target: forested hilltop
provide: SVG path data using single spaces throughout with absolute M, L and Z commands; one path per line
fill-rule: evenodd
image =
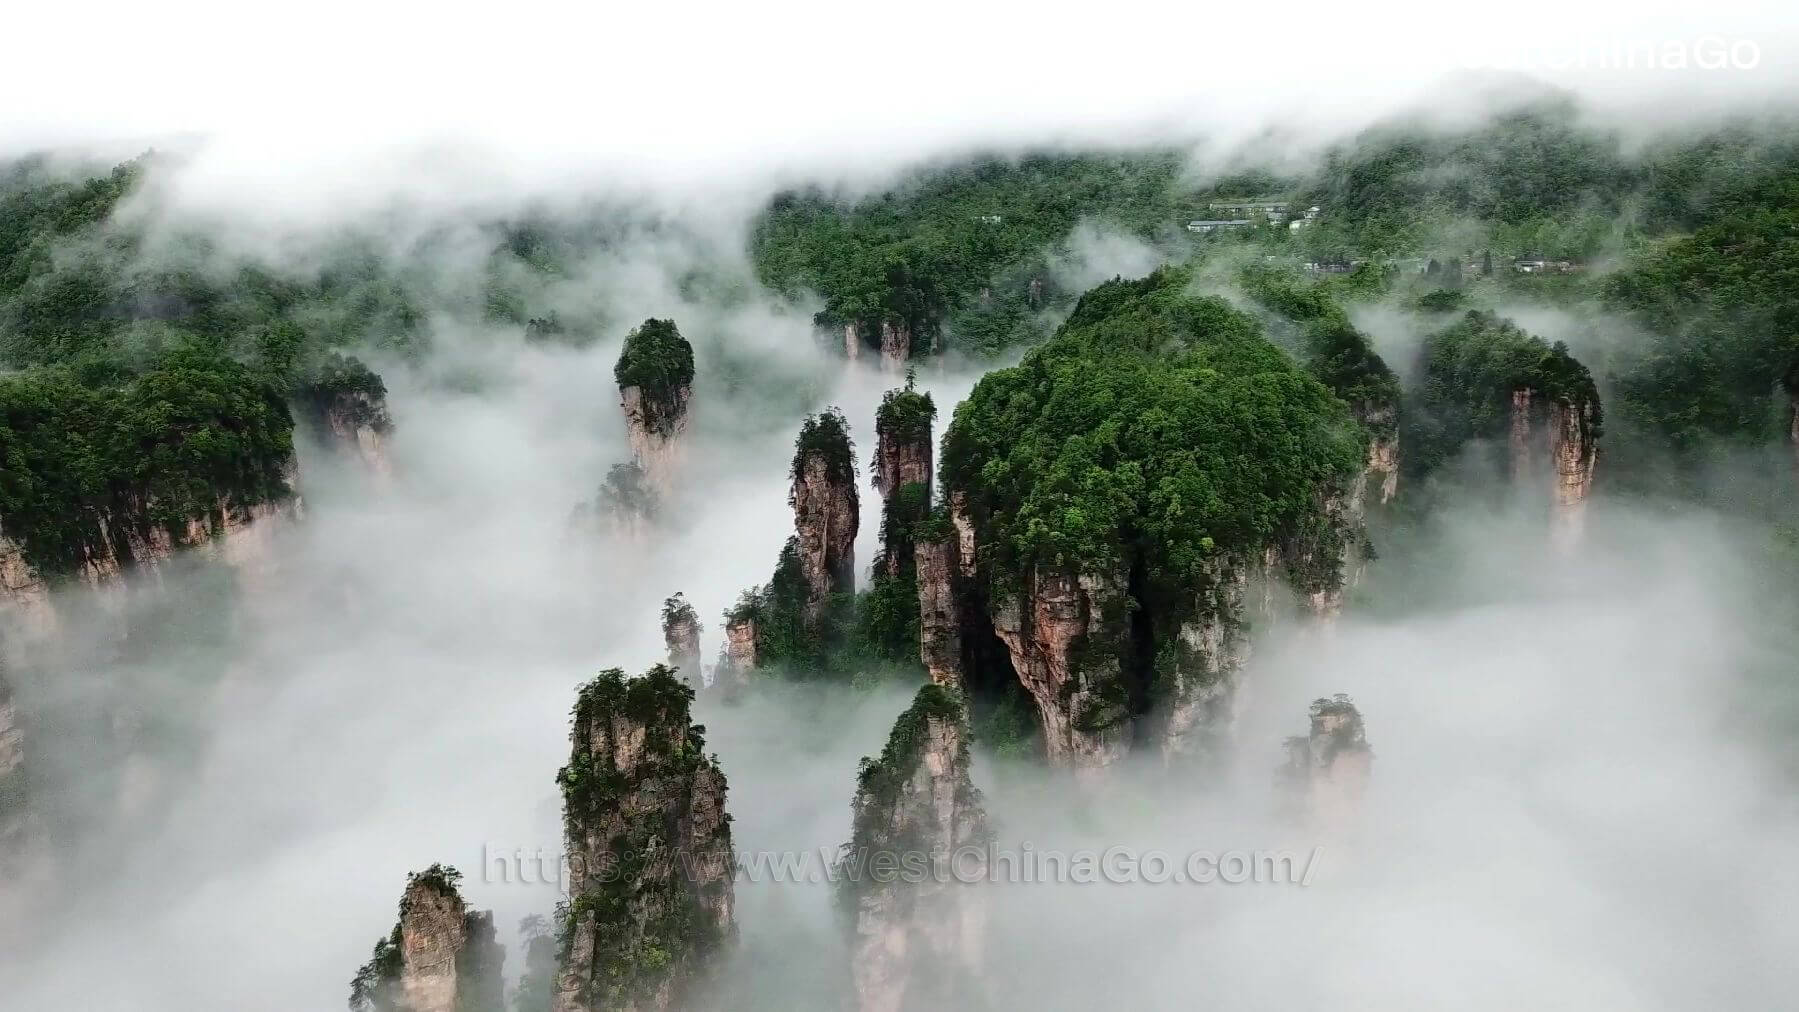
M 1076 270 L 1078 229 L 1129 241 L 1153 262 L 1196 264 L 1197 283 L 1243 294 L 1262 308 L 1274 335 L 1350 402 L 1374 393 L 1385 404 L 1406 362 L 1374 363 L 1350 321 L 1368 307 L 1400 308 L 1419 331 L 1441 331 L 1462 311 L 1557 312 L 1570 346 L 1611 404 L 1608 429 L 1621 476 L 1647 490 L 1695 486 L 1689 464 L 1726 447 L 1760 447 L 1795 438 L 1791 400 L 1799 385 L 1799 140 L 1790 120 L 1729 123 L 1703 134 L 1636 142 L 1586 123 L 1573 102 L 1550 96 L 1456 130 L 1396 119 L 1329 148 L 1306 172 L 1280 173 L 1241 163 L 1224 175 L 1198 170 L 1178 148 L 980 156 L 923 165 L 883 191 L 848 198 L 814 186 L 776 194 L 747 226 L 750 278 L 722 259 L 685 268 L 678 297 L 713 306 L 771 297 L 813 314 L 819 341 L 845 355 L 877 350 L 893 363 L 945 353 L 991 359 L 1047 340 L 1093 280 Z M 0 483 L 0 522 L 42 562 L 67 552 L 67 529 L 49 517 L 139 493 L 116 434 L 162 412 L 202 419 L 231 440 L 158 458 L 192 470 L 175 484 L 227 486 L 254 500 L 292 447 L 284 405 L 302 407 L 336 384 L 374 391 L 381 383 L 352 353 L 406 361 L 429 345 L 434 318 L 460 319 L 525 342 L 582 344 L 624 332 L 601 299 L 580 299 L 596 258 L 639 239 L 667 237 L 674 225 L 595 203 L 576 211 L 541 206 L 451 231 L 424 229 L 407 249 L 383 243 L 374 225 L 318 241 L 307 256 L 285 266 L 229 254 L 213 237 L 157 216 L 157 174 L 177 170 L 172 158 L 152 153 L 83 179 L 40 157 L 0 167 L 0 368 L 0 451 L 10 463 Z M 80 438 L 49 441 L 39 429 L 52 421 Z M 78 483 L 44 479 L 56 470 L 84 475 Z M 736 382 L 750 382 L 754 365 L 737 364 Z
M 1615 404 L 1612 449 L 1621 478 L 1642 491 L 1694 490 L 1692 469 L 1723 448 L 1764 446 L 1791 438 L 1799 359 L 1799 129 L 1791 118 L 1730 122 L 1701 133 L 1643 139 L 1589 124 L 1573 101 L 1552 96 L 1514 107 L 1473 127 L 1443 128 L 1420 118 L 1392 120 L 1331 147 L 1304 173 L 1282 173 L 1240 164 L 1224 174 L 1201 172 L 1172 149 L 1096 155 L 987 156 L 920 169 L 883 193 L 838 198 L 817 189 L 783 192 L 760 215 L 750 244 L 761 279 L 783 293 L 810 293 L 823 302 L 816 319 L 824 339 L 887 349 L 886 330 L 905 331 L 905 358 L 945 351 L 983 357 L 1048 338 L 1085 287 L 1065 285 L 1077 224 L 1137 240 L 1158 261 L 1210 263 L 1200 278 L 1243 293 L 1285 320 L 1297 309 L 1311 341 L 1329 343 L 1331 329 L 1319 322 L 1379 306 L 1403 311 L 1409 328 L 1430 333 L 1454 322 L 1443 313 L 1554 314 L 1568 342 Z

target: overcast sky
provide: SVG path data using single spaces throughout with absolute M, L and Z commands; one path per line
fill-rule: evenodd
M 1580 91 L 1600 105 L 1704 116 L 1718 101 L 1757 102 L 1789 90 L 1795 78 L 1796 5 L 1768 0 L 1703 3 L 1531 0 L 1501 4 L 1456 4 L 1438 0 L 1262 6 L 1128 0 L 1090 4 L 909 0 L 904 5 L 782 0 L 772 3 L 559 3 L 531 0 L 472 5 L 324 0 L 299 6 L 189 0 L 150 4 L 107 0 L 98 4 L 34 4 L 7 12 L 7 56 L 0 64 L 0 152 L 76 143 L 135 144 L 183 134 L 205 136 L 228 176 L 265 182 L 352 180 L 403 163 L 416 169 L 421 144 L 481 153 L 458 168 L 488 181 L 533 184 L 599 172 L 657 182 L 742 177 L 746 169 L 824 171 L 876 164 L 891 155 L 1012 141 L 1131 139 L 1156 128 L 1230 139 L 1275 125 L 1298 131 L 1351 126 L 1404 103 L 1453 96 L 1455 72 L 1476 68 L 1519 70 Z

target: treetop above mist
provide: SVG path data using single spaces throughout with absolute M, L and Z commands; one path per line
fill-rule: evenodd
M 1263 337 L 1256 322 L 1217 299 L 1186 296 L 1187 274 L 1164 269 L 1139 282 L 1111 281 L 1087 293 L 1056 337 L 1012 368 L 989 373 L 957 409 L 944 441 L 942 472 L 946 488 L 967 492 L 970 512 L 1002 573 L 1039 563 L 1080 571 L 1108 570 L 1140 552 L 1159 579 L 1177 585 L 1197 580 L 1214 553 L 1264 545 L 1316 508 L 1318 487 L 1357 471 L 1368 437 L 1335 396 Z

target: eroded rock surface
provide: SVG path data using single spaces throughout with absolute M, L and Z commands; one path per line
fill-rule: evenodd
M 1321 829 L 1335 831 L 1349 828 L 1359 812 L 1369 781 L 1373 754 L 1366 740 L 1363 718 L 1348 696 L 1339 694 L 1331 698 L 1314 700 L 1309 710 L 1310 726 L 1308 735 L 1286 740 L 1287 761 L 1280 771 L 1281 782 L 1307 821 Z
M 959 691 L 967 689 L 963 660 L 963 596 L 961 567 L 957 557 L 958 541 L 953 536 L 936 539 L 919 539 L 914 547 L 920 617 L 920 660 L 925 666 L 933 683 Z
M 564 948 L 552 1006 L 555 1012 L 640 1011 L 679 1008 L 702 987 L 735 932 L 733 879 L 735 871 L 729 821 L 725 813 L 726 781 L 715 759 L 705 755 L 701 730 L 689 719 L 694 690 L 660 664 L 641 677 L 627 680 L 619 669 L 608 670 L 582 688 L 575 711 L 570 762 L 557 777 L 563 791 L 570 891 Z
M 1000 603 L 992 617 L 994 630 L 1007 649 L 1019 680 L 1036 703 L 1049 761 L 1084 767 L 1106 766 L 1122 757 L 1128 749 L 1130 726 L 1123 711 L 1125 702 L 1115 690 L 1122 678 L 1115 656 L 1106 650 L 1092 650 L 1086 658 L 1077 657 L 1076 648 L 1090 638 L 1114 639 L 1119 633 L 1123 600 L 1121 580 L 1115 575 L 1075 575 L 1039 569 L 1033 572 L 1027 590 Z
M 790 503 L 793 509 L 801 573 L 808 591 L 807 615 L 816 620 L 830 594 L 853 592 L 855 585 L 854 543 L 859 527 L 859 496 L 856 488 L 853 449 L 843 417 L 833 410 L 808 418 L 801 431 L 791 471 Z
M 703 681 L 700 640 L 702 629 L 696 612 L 680 593 L 665 600 L 662 612 L 662 631 L 669 658 L 668 663 L 684 681 L 698 689 Z
M 381 378 L 356 359 L 333 354 L 312 381 L 300 389 L 296 398 L 301 418 L 309 423 L 316 436 L 327 445 L 351 452 L 377 473 L 386 474 L 391 468 L 387 445 L 393 426 L 387 403 L 387 390 Z
M 671 320 L 649 319 L 628 334 L 614 370 L 633 458 L 651 486 L 665 495 L 672 490 L 683 461 L 694 372 L 693 349 Z
M 503 951 L 496 941 L 491 913 L 468 910 L 458 890 L 460 875 L 454 868 L 436 865 L 410 876 L 401 901 L 398 922 L 390 935 L 377 942 L 372 958 L 353 979 L 350 1008 L 365 1012 L 504 1012 Z
M 881 755 L 864 761 L 853 806 L 853 831 L 840 859 L 846 869 L 861 868 L 862 874 L 844 877 L 841 887 L 851 921 L 852 973 L 860 1012 L 899 1012 L 903 1009 L 967 1007 L 983 960 L 986 908 L 981 890 L 991 832 L 980 794 L 971 782 L 967 727 L 959 694 L 933 684 L 920 690 L 910 708 L 900 716 Z M 927 869 L 923 874 L 901 875 L 884 882 L 867 873 L 884 853 L 906 867 L 906 854 Z

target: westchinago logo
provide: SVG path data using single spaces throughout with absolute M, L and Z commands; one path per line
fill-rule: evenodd
M 1284 850 L 1192 850 L 1177 855 L 1161 850 L 1118 846 L 1102 849 L 1039 849 L 1027 842 L 1015 848 L 993 845 L 931 850 L 839 849 L 826 847 L 807 851 L 741 851 L 734 855 L 737 882 L 812 885 L 847 883 L 908 883 L 1038 885 L 1311 885 L 1322 856 L 1322 846 L 1303 852 Z M 646 860 L 677 862 L 681 874 L 693 879 L 717 876 L 717 855 L 686 853 L 612 856 L 592 867 L 549 848 L 512 848 L 490 844 L 483 846 L 483 880 L 488 883 L 538 885 L 554 884 L 567 893 L 571 876 L 599 882 L 615 881 L 623 867 L 640 868 Z
M 1623 72 L 1654 71 L 1750 71 L 1762 66 L 1763 54 L 1760 44 L 1753 39 L 1715 35 L 1704 35 L 1687 38 L 1546 38 L 1500 52 L 1464 52 L 1462 62 L 1464 69 L 1534 72 L 1606 71 Z

